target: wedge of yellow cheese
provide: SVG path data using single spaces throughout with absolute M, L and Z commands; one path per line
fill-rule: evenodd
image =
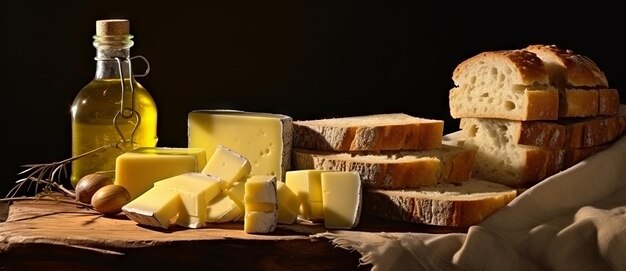
M 266 233 L 274 231 L 277 225 L 278 215 L 276 180 L 276 176 L 260 176 L 252 176 L 245 182 L 245 194 L 244 199 L 245 207 L 244 230 L 247 233 Z
M 141 225 L 152 227 L 168 228 L 182 208 L 182 202 L 178 192 L 170 189 L 154 187 L 122 207 L 123 213 L 132 220 Z
M 319 170 L 295 170 L 286 172 L 286 179 L 285 184 L 291 191 L 297 195 L 301 203 L 299 214 L 303 219 L 312 220 L 319 220 L 323 219 L 323 201 L 321 183 L 321 174 L 327 171 Z
M 178 192 L 181 199 L 183 208 L 179 213 L 176 224 L 186 227 L 193 228 L 203 227 L 206 222 L 207 208 L 209 202 L 221 192 L 220 183 L 220 179 L 216 177 L 200 173 L 187 173 L 164 179 L 153 184 L 156 187 L 168 189 Z
M 199 172 L 206 164 L 206 157 L 205 150 L 201 148 L 173 148 L 151 147 L 140 148 L 124 153 L 117 157 L 116 161 L 115 176 L 114 184 L 122 186 L 130 193 L 131 200 L 136 198 L 153 187 L 154 182 L 170 177 L 189 172 Z
M 325 228 L 330 229 L 350 229 L 357 226 L 360 219 L 362 195 L 362 183 L 359 176 L 356 172 L 325 172 L 321 174 L 321 184 L 323 199 L 324 220 Z
M 278 181 L 283 180 L 284 174 L 290 165 L 290 157 L 292 145 L 292 118 L 284 115 L 266 113 L 248 112 L 229 110 L 198 110 L 188 113 L 188 147 L 205 149 L 207 157 L 214 153 L 218 145 L 222 145 L 248 159 L 251 165 L 251 175 L 275 175 Z
M 218 145 L 205 166 L 202 170 L 203 173 L 219 177 L 222 181 L 224 188 L 230 187 L 231 185 L 240 180 L 247 177 L 251 171 L 251 166 L 248 160 L 243 156 L 221 145 Z

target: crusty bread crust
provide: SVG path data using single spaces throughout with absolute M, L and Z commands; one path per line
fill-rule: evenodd
M 589 147 L 577 148 L 569 148 L 565 149 L 564 168 L 568 168 L 599 152 L 604 150 L 608 148 L 612 143 L 606 143 L 601 145 Z
M 550 75 L 550 84 L 556 87 L 559 91 L 560 98 L 559 111 L 559 117 L 583 117 L 601 115 L 609 115 L 616 114 L 619 106 L 619 99 L 617 91 L 605 91 L 608 87 L 608 82 L 604 73 L 592 60 L 585 56 L 577 54 L 570 50 L 561 49 L 555 45 L 531 45 L 525 49 L 536 54 L 544 63 Z
M 524 50 L 503 50 L 497 51 L 483 52 L 460 63 L 455 69 L 452 77 L 457 87 L 461 84 L 460 80 L 461 74 L 465 73 L 474 65 L 479 62 L 504 62 L 512 71 L 509 75 L 513 84 L 529 86 L 534 84 L 549 85 L 549 79 L 548 74 L 541 60 L 534 54 Z
M 415 190 L 399 190 L 401 191 L 368 189 L 364 190 L 363 205 L 363 212 L 370 215 L 392 219 L 438 226 L 467 227 L 478 224 L 493 213 L 506 205 L 517 196 L 516 190 L 494 183 L 473 179 L 460 185 L 446 184 L 440 184 L 436 186 Z
M 618 114 L 619 110 L 620 103 L 619 92 L 615 89 L 598 89 L 599 94 L 598 109 L 598 115 L 614 115 Z
M 428 151 L 395 151 L 372 154 L 363 153 L 359 154 L 313 151 L 301 149 L 294 149 L 292 157 L 295 169 L 309 169 L 351 171 L 358 171 L 365 188 L 395 189 L 412 188 L 435 185 L 439 183 L 459 183 L 469 180 L 474 162 L 475 150 L 452 146 L 442 145 L 439 149 Z
M 597 90 L 576 89 L 565 89 L 560 92 L 559 113 L 559 117 L 585 117 L 598 115 L 599 93 Z
M 559 102 L 559 95 L 557 89 L 549 85 L 549 74 L 541 60 L 533 53 L 523 50 L 484 52 L 466 60 L 457 66 L 453 73 L 453 79 L 455 86 L 449 93 L 449 101 L 450 113 L 453 118 L 465 118 L 469 117 L 484 118 L 496 118 L 518 120 L 553 120 L 558 118 Z
M 294 140 L 294 147 L 307 149 L 341 151 L 370 151 L 393 150 L 430 150 L 438 148 L 441 144 L 443 133 L 443 121 L 419 118 L 399 113 L 390 113 L 364 116 L 302 121 L 293 122 Z
M 592 60 L 585 56 L 573 52 L 573 51 L 560 48 L 555 45 L 531 45 L 524 49 L 534 53 L 547 64 L 557 65 L 564 69 L 564 78 L 566 84 L 575 87 L 583 87 L 608 88 L 608 82 L 604 73 Z
M 567 129 L 567 135 L 564 148 L 582 148 L 596 146 L 612 141 L 622 136 L 626 131 L 626 116 L 615 115 L 615 116 L 594 117 L 583 119 L 573 119 L 564 123 Z

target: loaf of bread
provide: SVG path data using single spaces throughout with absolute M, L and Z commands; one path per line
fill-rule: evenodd
M 386 189 L 417 188 L 425 186 L 432 186 L 438 183 L 459 183 L 469 180 L 474 162 L 475 153 L 473 149 L 443 145 L 436 149 L 428 151 L 393 151 L 374 153 L 357 153 L 316 151 L 300 149 L 293 149 L 292 156 L 292 164 L 295 169 L 316 169 L 323 170 L 356 171 L 360 176 L 364 187 Z
M 316 120 L 298 121 L 293 121 L 294 147 L 315 150 L 350 151 L 410 150 L 430 150 L 439 148 L 443 134 L 443 121 L 420 118 L 401 113 L 382 114 Z
M 450 90 L 449 97 L 450 112 L 453 118 L 464 118 L 468 117 L 483 118 L 496 118 L 516 120 L 553 120 L 558 118 L 559 99 L 557 89 L 550 85 L 549 75 L 542 61 L 534 54 L 525 50 L 507 50 L 481 53 L 464 61 L 455 68 L 452 78 L 456 87 Z
M 490 182 L 473 179 L 459 185 L 451 184 L 442 184 L 411 190 L 393 190 L 365 189 L 363 197 L 363 212 L 369 215 L 392 219 L 432 225 L 454 227 L 468 227 L 479 223 L 496 211 L 505 206 L 517 196 L 516 190 L 503 185 Z
M 550 84 L 558 89 L 560 101 L 559 104 L 559 117 L 581 117 L 601 115 L 613 115 L 617 113 L 619 108 L 619 96 L 617 90 L 609 88 L 607 79 L 603 71 L 588 57 L 575 53 L 571 50 L 567 50 L 560 48 L 555 45 L 531 45 L 524 49 L 537 55 L 544 63 L 549 74 Z

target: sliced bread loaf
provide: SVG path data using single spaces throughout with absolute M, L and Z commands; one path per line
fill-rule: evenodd
M 619 96 L 617 90 L 609 88 L 607 79 L 603 71 L 588 57 L 575 53 L 571 50 L 566 50 L 553 45 L 529 45 L 525 50 L 535 53 L 544 63 L 549 74 L 550 84 L 556 87 L 559 92 L 559 117 L 582 117 L 608 114 L 612 115 L 617 114 L 619 107 Z
M 500 51 L 484 52 L 468 59 L 459 64 L 453 72 L 453 79 L 455 86 L 449 93 L 449 100 L 450 112 L 453 118 L 464 118 L 468 117 L 483 118 L 496 118 L 518 120 L 552 120 L 558 118 L 558 91 L 549 84 L 549 76 L 542 61 L 534 54 L 525 50 Z
M 439 226 L 460 227 L 468 227 L 479 223 L 496 211 L 505 206 L 517 196 L 516 190 L 496 183 L 472 179 L 459 185 L 451 184 L 442 184 L 411 190 L 393 190 L 365 189 L 363 199 L 363 212 L 369 215 L 392 219 Z
M 613 115 L 611 116 L 602 116 L 579 118 L 571 118 L 561 119 L 554 121 L 522 121 L 504 120 L 480 118 L 462 118 L 460 124 L 460 128 L 470 137 L 474 134 L 478 128 L 492 126 L 503 126 L 498 130 L 505 133 L 505 141 L 515 144 L 537 146 L 542 148 L 557 149 L 580 148 L 595 146 L 610 142 L 622 136 L 626 131 L 626 116 Z
M 389 189 L 416 188 L 435 185 L 439 183 L 459 183 L 469 180 L 474 162 L 475 150 L 447 145 L 442 145 L 439 149 L 428 151 L 391 151 L 372 154 L 364 153 L 342 153 L 315 151 L 300 149 L 293 149 L 292 160 L 295 169 L 316 169 L 323 170 L 356 171 L 360 176 L 365 187 L 372 188 Z
M 438 148 L 441 144 L 443 133 L 443 121 L 420 118 L 401 113 L 382 114 L 302 121 L 293 121 L 294 147 L 317 150 L 350 151 L 410 150 L 430 150 Z
M 465 139 L 463 146 L 467 148 L 472 148 L 476 150 L 476 159 L 472 173 L 472 177 L 503 184 L 513 187 L 527 187 L 544 179 L 562 170 L 564 161 L 564 149 L 551 149 L 534 146 L 517 144 L 513 139 L 514 131 L 520 124 L 511 121 L 491 119 L 472 119 L 472 121 L 465 121 L 462 128 Z

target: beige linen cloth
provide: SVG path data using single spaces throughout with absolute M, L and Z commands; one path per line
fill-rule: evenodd
M 340 231 L 329 232 L 313 235 L 319 238 L 328 238 L 337 246 L 362 253 L 362 264 L 372 264 L 374 270 L 585 270 L 626 270 L 626 136 L 607 149 L 558 174 L 546 179 L 523 193 L 505 207 L 492 215 L 478 225 L 470 227 L 467 233 L 444 234 Z M 626 115 L 626 104 L 620 107 L 621 115 Z

